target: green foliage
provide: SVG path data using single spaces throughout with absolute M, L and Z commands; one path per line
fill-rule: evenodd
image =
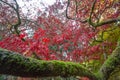
M 2 75 L 0 75 L 0 80 L 4 80 L 4 76 Z
M 98 40 L 100 40 L 112 42 L 117 42 L 118 39 L 120 34 L 120 27 L 114 25 L 109 28 L 105 30 L 101 30 L 98 34 Z

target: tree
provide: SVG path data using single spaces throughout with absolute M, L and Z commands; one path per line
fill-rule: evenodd
M 70 0 L 62 2 L 56 1 L 56 3 L 48 8 L 45 9 L 49 11 L 49 12 L 44 13 L 40 13 L 35 20 L 27 19 L 20 10 L 20 8 L 16 0 L 13 0 L 12 2 L 0 0 L 2 9 L 1 12 L 1 25 L 7 27 L 4 27 L 2 31 L 7 28 L 10 32 L 5 35 L 1 32 L 3 38 L 0 42 L 0 47 L 6 49 L 1 49 L 0 52 L 0 63 L 1 61 L 0 68 L 0 73 L 3 74 L 7 74 L 19 76 L 30 77 L 56 76 L 61 76 L 65 77 L 72 76 L 84 76 L 89 78 L 92 80 L 108 80 L 110 76 L 114 71 L 115 69 L 119 67 L 119 57 L 120 59 L 119 50 L 119 36 L 115 36 L 113 33 L 117 31 L 119 35 L 119 24 L 120 18 L 119 11 L 119 0 L 114 1 L 112 0 L 90 0 L 92 1 L 84 0 L 85 1 L 77 0 Z M 91 60 L 96 61 L 94 60 L 99 60 L 99 64 L 101 65 L 97 72 L 93 71 L 92 72 L 92 67 L 88 67 L 88 66 Z M 57 15 L 56 12 L 56 7 L 60 8 L 59 9 L 58 12 L 63 8 L 64 10 L 64 4 L 68 4 L 65 11 L 67 19 L 60 15 L 62 14 Z M 27 24 L 29 29 L 28 30 L 32 29 L 32 31 L 36 31 L 31 35 L 27 35 L 29 34 L 25 32 L 27 28 Z M 31 58 L 27 58 L 24 56 L 33 56 L 38 59 L 42 59 L 43 60 L 38 60 Z M 105 36 L 107 31 L 107 34 L 113 34 L 114 39 L 109 38 L 110 35 Z M 88 69 L 83 67 L 85 62 L 85 66 L 89 68 Z M 14 14 L 15 15 L 9 15 L 10 12 Z M 22 55 L 15 53 L 16 52 L 18 52 L 22 54 Z M 112 52 L 111 56 L 106 56 L 108 55 Z M 73 61 L 71 62 L 62 62 L 64 61 Z M 55 60 L 63 60 L 61 61 L 54 61 Z M 112 46 L 114 47 L 107 47 L 109 46 L 113 45 Z M 17 49 L 16 46 L 20 46 Z M 74 62 L 79 62 L 77 63 L 72 63 Z M 50 60 L 54 60 L 52 61 L 48 61 Z M 17 70 L 20 69 L 20 71 Z M 46 15 L 49 14 L 48 16 Z M 37 27 L 40 26 L 39 28 Z M 9 50 L 4 50 L 7 49 Z M 12 51 L 7 51 L 10 50 Z

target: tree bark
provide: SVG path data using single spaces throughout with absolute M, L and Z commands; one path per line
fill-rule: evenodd
M 0 49 L 0 74 L 5 74 L 17 76 L 26 77 L 48 77 L 53 76 L 51 77 L 58 76 L 66 77 L 73 76 L 86 76 L 93 80 L 98 80 L 98 79 L 95 74 L 85 68 L 81 65 L 76 63 L 71 62 L 55 61 L 49 61 L 39 60 L 31 58 L 27 58 L 17 53 L 2 49 Z
M 108 80 L 111 74 L 114 70 L 120 66 L 120 41 L 118 41 L 118 44 L 116 48 L 106 61 L 104 63 L 98 72 L 98 75 L 102 77 L 102 80 Z
M 23 56 L 18 53 L 10 51 L 4 49 L 0 49 L 0 74 L 5 74 L 17 76 L 26 77 L 51 77 L 60 76 L 64 77 L 77 76 L 85 76 L 91 79 L 92 80 L 108 80 L 111 74 L 116 68 L 120 66 L 120 40 L 116 48 L 113 52 L 104 63 L 101 67 L 99 71 L 96 74 L 83 67 L 81 64 L 71 62 L 55 61 L 56 60 L 51 61 L 39 60 L 31 58 L 28 58 Z

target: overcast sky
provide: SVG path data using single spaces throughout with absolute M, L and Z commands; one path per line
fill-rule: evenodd
M 27 1 L 26 3 L 30 4 L 35 3 L 39 4 L 40 3 L 42 2 L 46 4 L 46 5 L 50 5 L 54 3 L 56 0 L 29 0 L 31 1 Z M 16 0 L 18 1 L 20 5 L 24 5 L 25 3 L 24 1 L 26 0 Z
M 43 4 L 44 4 L 44 6 L 48 6 L 48 5 L 51 5 L 54 4 L 56 0 L 29 0 L 29 1 L 25 2 L 25 0 L 17 0 L 20 7 L 22 7 L 22 10 L 24 14 L 27 14 L 29 9 L 29 14 L 31 12 L 33 15 L 37 13 L 37 11 L 39 8 L 40 10 L 44 10 Z M 42 3 L 44 3 L 42 4 Z

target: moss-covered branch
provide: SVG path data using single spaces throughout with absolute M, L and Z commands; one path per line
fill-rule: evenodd
M 82 65 L 75 63 L 71 62 L 55 61 L 49 61 L 39 60 L 31 58 L 27 58 L 17 53 L 2 49 L 0 49 L 0 74 L 5 74 L 17 76 L 28 77 L 49 77 L 60 76 L 64 77 L 75 76 L 84 76 L 88 77 L 92 80 L 108 80 L 111 74 L 116 68 L 120 66 L 120 41 L 119 41 L 118 45 L 111 55 L 105 62 L 100 69 L 97 74 L 95 74 L 82 66 Z
M 93 80 L 98 80 L 95 75 L 95 74 L 86 69 L 79 64 L 70 62 L 56 61 L 51 61 L 35 60 L 37 59 L 23 57 L 23 56 L 17 53 L 1 49 L 0 50 L 0 74 L 5 74 L 18 76 L 27 77 L 41 77 L 56 76 L 61 76 L 65 77 L 74 76 L 86 76 L 92 79 Z
M 102 76 L 100 77 L 104 78 L 101 80 L 108 80 L 111 74 L 116 68 L 120 66 L 120 42 L 119 40 L 118 45 L 115 50 L 114 50 L 112 54 L 105 62 L 100 69 L 101 70 L 97 73 L 100 75 Z

